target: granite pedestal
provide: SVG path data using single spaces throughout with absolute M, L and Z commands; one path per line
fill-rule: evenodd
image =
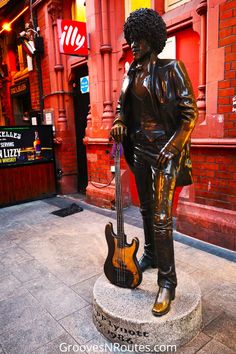
M 102 333 L 106 338 L 112 342 L 124 345 L 139 345 L 147 346 L 153 350 L 155 346 L 166 345 L 175 345 L 179 347 L 185 344 L 198 334 L 201 328 L 202 319 L 201 308 L 201 295 L 200 288 L 190 276 L 182 272 L 178 272 L 178 285 L 175 299 L 172 303 L 170 312 L 162 317 L 156 317 L 152 315 L 151 310 L 157 293 L 156 276 L 156 271 L 150 270 L 143 273 L 143 280 L 140 286 L 133 290 L 118 287 L 113 285 L 103 275 L 95 282 L 93 293 L 93 319 L 98 331 Z

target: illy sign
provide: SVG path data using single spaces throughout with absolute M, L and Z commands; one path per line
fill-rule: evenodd
M 86 28 L 86 22 L 81 22 L 69 20 L 58 19 L 57 22 L 58 31 L 59 39 L 59 43 L 60 53 L 69 54 L 69 55 L 86 56 L 88 55 L 87 37 Z

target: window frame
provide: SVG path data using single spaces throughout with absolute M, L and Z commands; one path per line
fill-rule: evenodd
M 182 5 L 186 3 L 192 1 L 190 0 L 165 0 L 165 12 L 169 11 Z

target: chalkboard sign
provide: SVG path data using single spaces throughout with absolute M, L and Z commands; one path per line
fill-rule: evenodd
M 24 165 L 54 161 L 53 142 L 52 125 L 45 125 L 43 126 L 24 126 L 4 127 L 0 127 L 0 167 L 6 167 L 11 166 Z

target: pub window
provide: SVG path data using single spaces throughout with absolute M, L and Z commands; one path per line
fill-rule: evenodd
M 72 1 L 71 10 L 71 14 L 72 20 L 78 21 L 81 22 L 86 22 L 86 14 L 85 1 L 83 0 L 74 0 Z
M 127 18 L 131 12 L 137 9 L 142 8 L 151 8 L 151 0 L 125 0 L 125 18 Z
M 172 10 L 172 9 L 184 4 L 185 3 L 186 3 L 192 0 L 165 0 L 165 11 L 169 11 Z

